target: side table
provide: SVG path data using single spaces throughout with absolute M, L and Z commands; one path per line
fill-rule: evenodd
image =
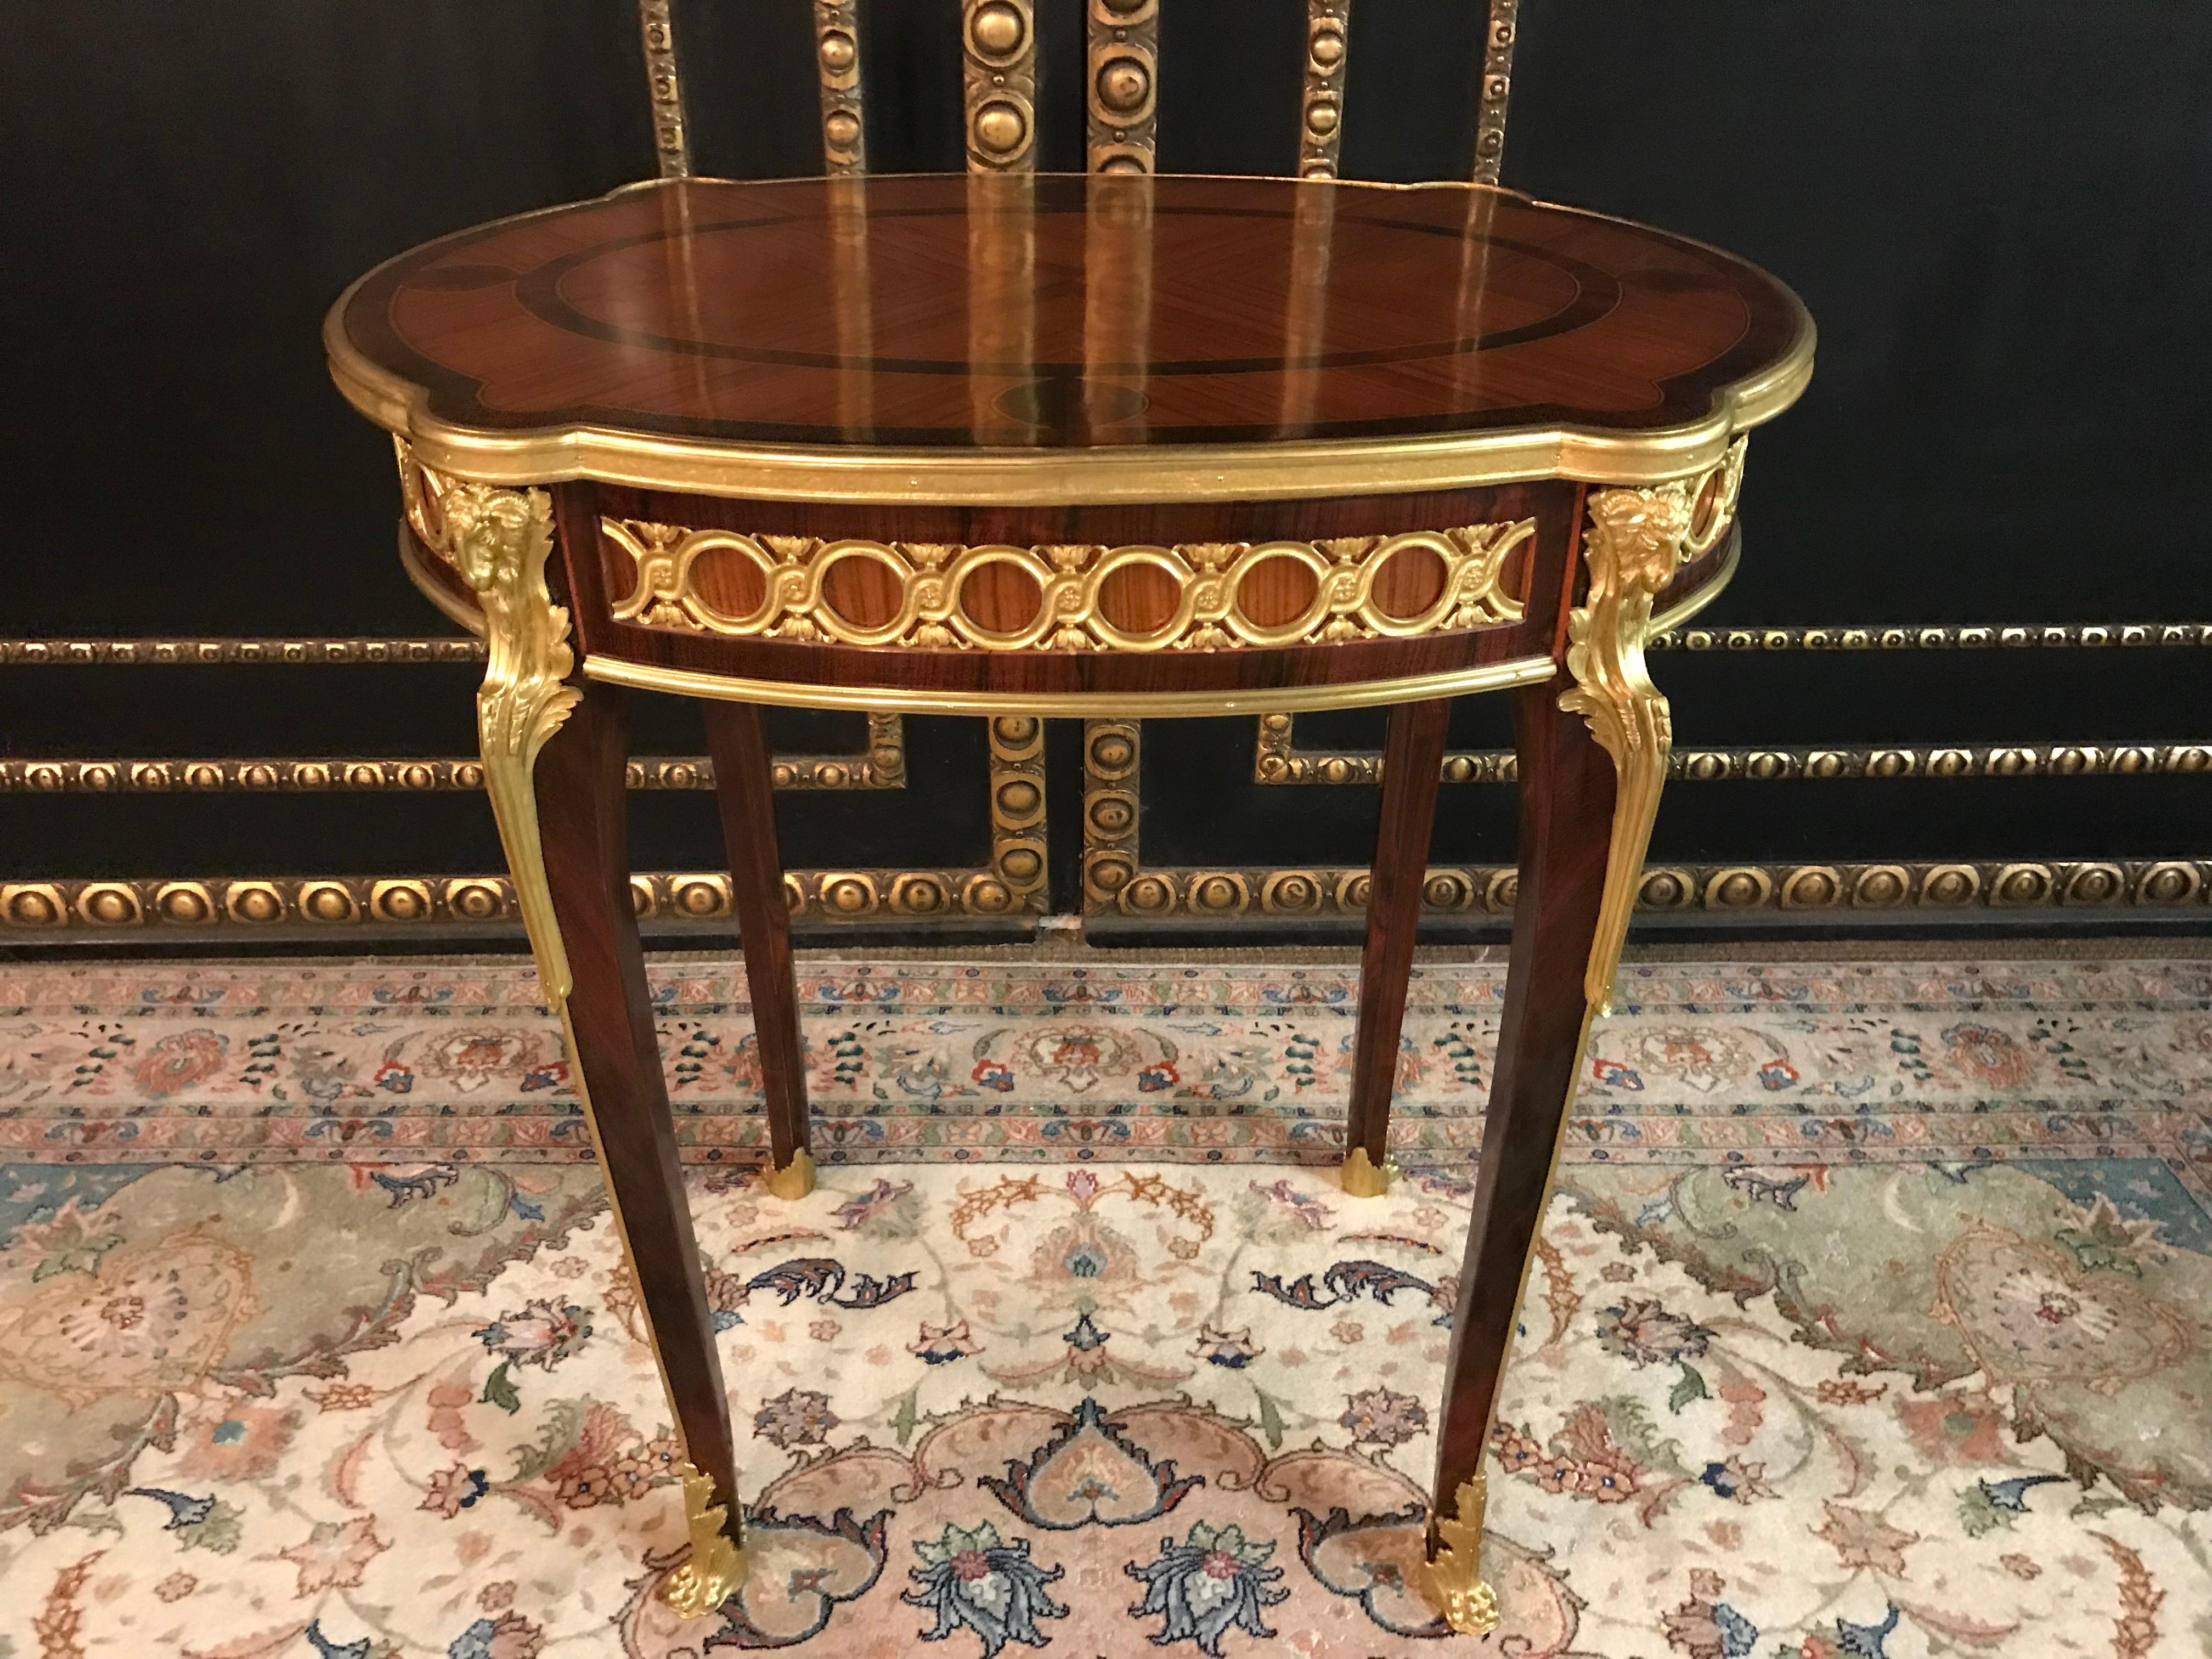
M 732 1432 L 679 1170 L 630 895 L 623 824 L 628 687 L 703 699 L 767 1098 L 771 1191 L 790 1198 L 811 1188 L 805 1072 L 761 705 L 983 714 L 1019 744 L 1048 716 L 1174 717 L 1389 705 L 1342 1182 L 1355 1195 L 1387 1188 L 1391 1091 L 1451 698 L 1491 690 L 1514 696 L 1521 831 L 1511 963 L 1440 1419 L 1427 1592 L 1455 1629 L 1490 1629 L 1495 1601 L 1479 1574 L 1483 1448 L 1585 1037 L 1609 995 L 1670 750 L 1668 707 L 1644 671 L 1647 635 L 1711 600 L 1733 572 L 1746 430 L 1786 409 L 1811 374 L 1812 324 L 1790 292 L 1744 262 L 1681 238 L 1486 187 L 1107 174 L 660 181 L 453 234 L 382 264 L 340 298 L 325 330 L 332 374 L 348 398 L 396 438 L 404 502 L 400 551 L 417 585 L 489 644 L 478 710 L 484 774 L 547 1001 L 560 1018 L 684 1453 L 692 1557 L 664 1589 L 688 1613 L 719 1607 L 744 1576 Z M 969 908 L 1021 908 L 1045 878 L 1038 859 L 975 878 Z

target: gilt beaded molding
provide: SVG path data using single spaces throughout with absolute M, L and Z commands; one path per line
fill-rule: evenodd
M 1976 909 L 2183 908 L 2203 904 L 2212 892 L 2212 859 L 2170 858 L 2057 860 L 1648 864 L 1634 891 L 1635 908 L 1644 913 L 1940 913 Z M 1370 877 L 1366 866 L 1146 866 L 1140 859 L 1139 790 L 1142 731 L 1137 721 L 1093 720 L 1085 726 L 1083 907 L 1087 916 L 1169 921 L 1252 920 L 1285 921 L 1356 917 L 1365 913 Z M 1425 916 L 1510 915 L 1518 886 L 1514 866 L 1431 866 L 1422 895 Z
M 1799 915 L 2041 910 L 2191 909 L 2212 895 L 2212 860 L 2169 859 L 1949 862 L 1668 864 L 1647 867 L 1639 893 L 1638 912 Z M 39 879 L 0 883 L 0 935 L 62 937 L 168 927 L 432 927 L 515 920 L 513 886 L 505 875 Z M 1130 903 L 1086 903 L 1087 914 L 1161 921 L 1354 917 L 1364 911 L 1366 871 L 1328 866 L 1273 870 L 1194 866 L 1137 870 Z M 836 921 L 913 921 L 940 916 L 1010 915 L 968 902 L 962 889 L 986 872 L 935 870 L 787 872 L 785 890 L 793 915 Z M 630 891 L 640 918 L 678 922 L 725 923 L 732 915 L 729 877 L 718 872 L 635 874 Z M 1510 915 L 1517 878 L 1510 866 L 1434 866 L 1424 892 L 1424 914 L 1431 918 Z
M 1157 546 L 974 546 L 757 535 L 604 518 L 603 532 L 635 562 L 636 585 L 612 610 L 616 619 L 708 633 L 927 648 L 1110 650 L 1258 648 L 1386 636 L 1406 637 L 1517 621 L 1522 605 L 1504 586 L 1507 556 L 1534 532 L 1534 520 L 1330 540 Z M 1036 583 L 1040 597 L 1034 617 L 1018 629 L 987 629 L 967 617 L 961 588 L 975 572 L 995 563 L 1013 566 Z M 896 614 L 880 624 L 862 627 L 840 616 L 824 597 L 825 579 L 837 563 L 857 557 L 887 568 L 902 592 Z M 1116 573 L 1143 566 L 1164 570 L 1179 589 L 1176 611 L 1153 629 L 1124 631 L 1101 614 L 1101 592 Z M 1314 597 L 1299 615 L 1280 624 L 1258 623 L 1240 609 L 1240 589 L 1254 570 L 1275 559 L 1302 565 L 1314 580 Z M 1393 617 L 1373 597 L 1376 580 L 1389 561 L 1407 552 L 1433 554 L 1445 572 L 1438 596 L 1417 616 Z M 748 616 L 720 613 L 696 591 L 692 566 L 708 552 L 731 552 L 750 562 L 763 580 L 761 601 Z
M 2145 623 L 1767 627 L 1678 629 L 1653 635 L 1647 651 L 1854 651 L 2013 649 L 2212 648 L 2212 623 Z M 198 636 L 98 638 L 52 636 L 0 638 L 0 665 L 114 665 L 120 666 L 482 664 L 485 649 L 477 639 L 455 636 Z
M 690 173 L 689 137 L 672 11 L 672 0 L 639 0 L 639 19 L 659 171 L 661 178 L 686 178 Z
M 1151 173 L 1155 170 L 1159 0 L 1086 0 L 1086 167 L 1095 173 Z
M 834 176 L 866 173 L 866 151 L 858 8 L 857 0 L 814 0 L 814 23 L 821 124 L 825 173 Z
M 1304 58 L 1299 122 L 1299 177 L 1314 179 L 1337 178 L 1342 130 L 1351 0 L 1308 0 Z
M 58 878 L 0 884 L 0 931 L 100 930 L 152 926 L 481 922 L 517 919 L 516 886 L 509 877 L 397 876 L 93 880 Z M 1007 917 L 1042 914 L 1045 908 L 1047 826 L 1042 721 L 1004 715 L 988 722 L 990 856 L 980 868 L 787 870 L 784 887 L 792 915 L 832 921 L 917 921 L 953 916 Z M 483 788 L 483 768 L 476 761 L 62 763 L 69 768 L 161 768 L 159 784 L 151 771 L 26 776 L 25 788 L 251 790 L 325 788 L 417 790 Z M 732 916 L 731 878 L 720 872 L 634 877 L 632 896 L 640 918 L 708 922 Z M 629 783 L 637 788 L 711 789 L 712 765 L 702 757 L 631 761 Z M 788 758 L 775 764 L 779 787 L 900 787 L 889 775 L 862 782 L 801 781 Z M 334 769 L 326 782 L 285 782 L 280 769 L 321 765 Z M 811 757 L 834 767 L 839 757 Z
M 963 57 L 964 125 L 969 169 L 975 172 L 1030 172 L 1035 167 L 1036 30 L 1033 0 L 963 0 L 961 26 Z
M 1674 749 L 1667 767 L 1669 780 L 1693 781 L 1780 781 L 1802 780 L 2021 778 L 2091 775 L 2185 775 L 2212 772 L 2212 741 L 2148 744 L 2087 744 L 1761 747 Z M 1252 778 L 1260 784 L 1377 784 L 1382 775 L 1382 754 L 1373 750 L 1304 750 L 1294 746 L 1294 716 L 1285 714 L 1260 716 Z M 1518 777 L 1515 754 L 1510 748 L 1453 751 L 1445 756 L 1439 774 L 1443 783 L 1511 783 Z
M 1479 98 L 1473 180 L 1479 184 L 1496 185 L 1499 183 L 1516 30 L 1518 0 L 1488 0 L 1488 12 L 1484 40 L 1484 58 Z
M 269 757 L 140 759 L 60 757 L 0 760 L 0 793 L 56 793 L 426 792 L 481 790 L 484 783 L 482 763 L 475 758 L 422 757 L 375 759 L 341 757 Z M 854 755 L 794 755 L 774 757 L 770 769 L 775 788 L 793 790 L 902 789 L 907 782 L 902 716 L 886 714 L 869 715 L 869 747 Z M 627 762 L 627 787 L 640 791 L 711 791 L 715 786 L 714 766 L 708 757 L 648 757 Z
M 1086 720 L 1083 729 L 1084 805 L 1081 881 L 1085 914 L 1104 914 L 1116 908 L 1121 892 L 1137 875 L 1137 833 L 1139 812 L 1139 726 L 1134 721 L 1101 719 Z

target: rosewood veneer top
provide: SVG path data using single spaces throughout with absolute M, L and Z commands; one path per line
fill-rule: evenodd
M 821 497 L 1109 500 L 1454 486 L 1560 473 L 1617 482 L 1678 475 L 1710 462 L 1733 434 L 1786 408 L 1810 374 L 1813 328 L 1797 298 L 1767 274 L 1725 253 L 1652 229 L 1476 185 L 1395 187 L 1257 178 L 909 175 L 765 181 L 667 180 L 457 233 L 382 264 L 340 299 L 325 329 L 335 377 L 356 405 L 453 471 L 500 483 L 574 477 L 753 495 L 796 462 L 790 494 Z

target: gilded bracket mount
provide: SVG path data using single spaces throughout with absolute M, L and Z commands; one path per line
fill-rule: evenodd
M 1480 1553 L 1486 1497 L 1486 1478 L 1478 1475 L 1459 1486 L 1450 1516 L 1439 1515 L 1431 1522 L 1431 1559 L 1419 1571 L 1424 1592 L 1455 1632 L 1483 1636 L 1494 1630 L 1498 1621 L 1498 1601 L 1492 1588 L 1480 1578 Z
M 713 1480 L 686 1463 L 683 1480 L 687 1525 L 691 1549 L 690 1558 L 670 1573 L 659 1591 L 664 1602 L 683 1618 L 699 1618 L 709 1615 L 738 1591 L 746 1578 L 746 1552 L 732 1536 L 726 1506 L 712 1503 Z
M 1648 488 L 1611 488 L 1591 493 L 1583 551 L 1589 575 L 1585 605 L 1571 612 L 1566 667 L 1575 684 L 1559 697 L 1562 710 L 1583 714 L 1595 738 L 1613 761 L 1618 777 L 1600 918 L 1584 974 L 1585 999 L 1593 1008 L 1607 1012 L 1668 766 L 1673 741 L 1669 703 L 1650 678 L 1644 657 L 1655 599 L 1684 562 L 1715 544 L 1731 518 L 1741 475 L 1744 446 L 1740 438 L 1718 465 L 1704 474 Z

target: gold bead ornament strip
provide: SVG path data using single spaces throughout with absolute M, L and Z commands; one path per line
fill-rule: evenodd
M 1343 118 L 1351 0 L 1308 0 L 1306 46 L 1299 118 L 1299 176 L 1310 179 L 1334 179 L 1338 176 Z
M 1636 884 L 1633 905 L 1644 912 L 1940 912 L 1973 909 L 2182 908 L 2203 903 L 2212 891 L 2212 860 L 2172 859 L 1649 865 Z M 1138 795 L 1142 730 L 1135 721 L 1091 720 L 1085 731 L 1084 913 L 1160 920 L 1307 919 L 1364 915 L 1370 887 L 1367 867 L 1145 867 L 1139 855 Z M 1431 915 L 1509 915 L 1517 891 L 1517 872 L 1512 866 L 1431 866 L 1424 882 L 1423 908 Z
M 1135 721 L 1096 718 L 1085 722 L 1083 735 L 1085 761 L 1082 882 L 1085 912 L 1094 915 L 1113 910 L 1122 890 L 1137 873 L 1139 730 Z
M 0 932 L 83 933 L 164 927 L 258 928 L 294 924 L 420 926 L 488 923 L 517 919 L 514 885 L 506 875 L 56 879 L 0 883 Z M 909 921 L 953 915 L 996 917 L 1022 909 L 1007 900 L 1008 885 L 993 869 L 787 872 L 785 894 L 793 916 L 830 921 Z M 631 879 L 632 902 L 641 921 L 725 921 L 732 915 L 730 878 L 723 872 L 636 873 Z
M 1857 651 L 2212 647 L 2212 623 L 2100 623 L 1843 626 L 1676 629 L 1655 634 L 1647 643 L 1648 651 Z
M 1686 781 L 1886 779 L 2023 778 L 2087 775 L 2191 775 L 2212 772 L 2212 742 L 2142 744 L 1951 745 L 1698 749 L 1673 750 L 1667 769 L 1669 779 Z M 1380 781 L 1382 758 L 1378 751 L 1304 751 L 1294 747 L 1294 715 L 1260 716 L 1253 778 L 1262 784 L 1374 784 Z M 1449 752 L 1442 763 L 1441 777 L 1445 783 L 1511 783 L 1517 776 L 1516 757 L 1510 748 Z
M 616 619 L 702 633 L 939 649 L 1157 650 L 1261 648 L 1379 637 L 1408 637 L 1517 621 L 1522 604 L 1504 585 L 1507 556 L 1534 532 L 1534 520 L 1322 541 L 1117 546 L 969 546 L 763 535 L 603 518 L 603 532 L 632 560 L 637 576 L 631 592 L 612 609 Z M 1123 630 L 1101 613 L 1101 594 L 1115 574 L 1139 566 L 1163 570 L 1178 589 L 1175 611 L 1152 629 Z M 962 606 L 962 587 L 978 571 L 998 563 L 1016 568 L 1039 593 L 1032 617 L 1018 629 L 984 629 Z M 825 580 L 838 563 L 857 558 L 887 568 L 901 595 L 895 615 L 871 627 L 846 619 L 824 596 Z M 1254 570 L 1279 559 L 1304 567 L 1315 593 L 1300 614 L 1278 624 L 1256 622 L 1240 607 L 1240 589 Z M 1419 614 L 1397 617 L 1382 610 L 1373 592 L 1384 567 L 1401 554 L 1436 556 L 1445 571 L 1439 595 Z M 752 564 L 763 580 L 757 609 L 742 617 L 720 611 L 696 590 L 692 567 L 708 553 L 735 556 Z
M 1042 720 L 1026 714 L 999 714 L 989 720 L 992 852 L 989 875 L 970 882 L 963 895 L 965 907 L 980 914 L 1042 913 L 1045 908 L 1048 869 L 1045 824 L 1044 725 Z
M 639 0 L 639 17 L 659 171 L 661 178 L 687 178 L 691 171 L 688 131 L 670 0 Z
M 2076 623 L 2036 624 L 1760 627 L 1673 629 L 1653 635 L 1646 651 L 1857 651 L 2058 648 L 2212 648 L 2212 623 Z M 149 636 L 117 638 L 0 637 L 0 665 L 379 665 L 459 663 L 482 665 L 486 653 L 482 641 L 469 637 Z
M 1517 24 L 1517 0 L 1489 0 L 1478 110 L 1476 144 L 1473 175 L 1475 184 L 1495 185 L 1499 183 Z
M 1807 864 L 1747 863 L 1647 866 L 1638 887 L 1634 908 L 1640 913 L 1783 913 L 1954 912 L 1971 910 L 2175 908 L 2202 905 L 2212 880 L 2212 860 L 2114 860 Z M 1366 868 L 1146 867 L 1131 865 L 1109 899 L 1086 889 L 1086 912 L 1156 920 L 1308 920 L 1364 915 L 1370 889 Z M 1512 866 L 1431 866 L 1424 886 L 1424 914 L 1432 917 L 1510 915 L 1517 889 L 1517 872 Z
M 105 759 L 39 759 L 0 761 L 0 793 L 53 793 L 426 792 L 482 790 L 485 782 L 481 762 L 473 758 L 412 757 L 369 760 L 340 757 Z M 871 746 L 860 755 L 785 755 L 772 762 L 772 781 L 778 789 L 837 790 L 902 788 L 907 781 L 901 717 L 895 714 L 870 715 Z M 712 762 L 706 756 L 632 758 L 627 764 L 627 787 L 638 790 L 711 790 L 716 786 Z
M 455 663 L 482 666 L 487 653 L 482 641 L 471 637 L 148 637 L 104 639 L 68 638 L 0 638 L 0 665 L 204 666 L 209 665 L 344 665 Z
M 965 148 L 970 172 L 1033 172 L 1035 164 L 1036 32 L 1033 0 L 962 0 Z
M 2212 890 L 2212 860 L 2119 860 L 1651 865 L 1644 872 L 1636 905 L 1640 913 L 1856 913 L 2179 909 L 2203 905 Z M 0 932 L 25 934 L 108 933 L 159 927 L 266 927 L 294 923 L 409 927 L 513 920 L 514 889 L 505 875 L 46 879 L 0 883 Z M 1112 872 L 1085 857 L 1086 912 L 1157 919 L 1307 919 L 1361 915 L 1369 892 L 1366 869 L 1334 866 L 1286 869 L 1125 866 Z M 790 872 L 786 896 L 794 915 L 835 921 L 1005 915 L 1006 882 L 991 871 Z M 730 878 L 720 872 L 650 872 L 632 877 L 632 901 L 641 920 L 723 921 L 732 915 Z M 1511 866 L 1432 866 L 1424 890 L 1424 912 L 1433 916 L 1509 915 L 1517 878 Z
M 1159 0 L 1088 0 L 1086 55 L 1086 168 L 1092 173 L 1152 173 L 1155 170 Z
M 816 54 L 819 83 L 820 116 L 825 173 L 833 176 L 864 173 L 866 170 L 857 0 L 814 0 Z

